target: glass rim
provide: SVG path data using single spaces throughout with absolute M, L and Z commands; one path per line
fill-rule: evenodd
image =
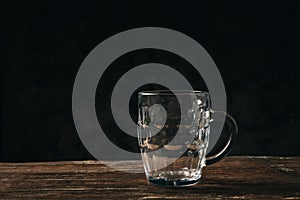
M 209 92 L 205 91 L 195 90 L 150 90 L 146 91 L 141 91 L 137 94 L 145 96 L 156 95 L 187 95 L 209 95 Z

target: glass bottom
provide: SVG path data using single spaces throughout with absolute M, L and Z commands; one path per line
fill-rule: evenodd
M 148 181 L 153 184 L 157 186 L 174 187 L 182 187 L 194 185 L 198 183 L 200 179 L 200 177 L 196 179 L 176 179 L 158 178 L 148 177 Z

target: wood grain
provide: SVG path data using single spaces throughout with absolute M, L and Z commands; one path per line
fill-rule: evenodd
M 203 171 L 203 177 L 199 184 L 190 187 L 180 188 L 167 188 L 154 186 L 146 182 L 144 174 L 126 173 L 111 169 L 97 161 L 77 161 L 55 162 L 31 163 L 0 163 L 0 199 L 142 199 L 252 199 L 300 199 L 300 157 L 238 157 L 228 157 L 216 164 L 206 167 Z M 141 162 L 129 161 L 116 163 L 125 169 L 137 167 Z

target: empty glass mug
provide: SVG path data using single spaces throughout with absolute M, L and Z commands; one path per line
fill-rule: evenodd
M 238 129 L 236 123 L 232 117 L 226 113 L 221 111 L 226 117 L 229 122 L 229 136 L 224 148 L 214 155 L 206 158 L 206 152 L 208 145 L 210 130 L 211 114 L 215 112 L 211 108 L 209 93 L 202 91 L 145 91 L 139 93 L 138 100 L 138 139 L 144 166 L 146 176 L 148 181 L 156 185 L 175 187 L 194 185 L 200 180 L 203 167 L 207 164 L 211 164 L 217 162 L 229 153 L 236 139 Z

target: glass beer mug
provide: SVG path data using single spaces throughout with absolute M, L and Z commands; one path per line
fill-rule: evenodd
M 188 186 L 196 184 L 200 180 L 203 167 L 207 164 L 211 164 L 217 162 L 229 153 L 236 139 L 238 130 L 236 123 L 232 117 L 226 113 L 222 112 L 231 123 L 229 123 L 230 133 L 228 140 L 224 148 L 219 152 L 209 157 L 206 156 L 210 132 L 210 125 L 212 121 L 211 114 L 216 111 L 212 111 L 209 93 L 201 91 L 164 91 L 145 91 L 139 93 L 138 102 L 138 140 L 140 148 L 146 176 L 148 181 L 156 185 L 174 187 Z

